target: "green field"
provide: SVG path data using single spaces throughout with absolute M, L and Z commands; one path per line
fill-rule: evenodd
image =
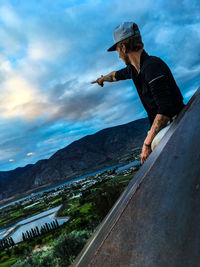
M 107 214 L 133 177 L 136 171 L 133 171 L 128 174 L 120 174 L 108 179 L 105 174 L 101 175 L 106 179 L 90 186 L 83 191 L 81 191 L 81 185 L 73 189 L 73 194 L 77 195 L 81 192 L 83 196 L 72 199 L 68 199 L 65 195 L 59 195 L 53 198 L 48 202 L 46 198 L 37 205 L 34 206 L 27 209 L 22 209 L 22 206 L 18 206 L 14 209 L 10 210 L 6 216 L 5 221 L 1 213 L 0 220 L 1 224 L 13 222 L 13 217 L 16 221 L 23 217 L 34 215 L 30 212 L 37 213 L 62 203 L 62 207 L 58 213 L 59 217 L 66 216 L 70 217 L 69 221 L 58 228 L 48 233 L 38 236 L 31 240 L 20 243 L 16 246 L 0 252 L 0 266 L 11 266 L 16 261 L 20 259 L 21 265 L 14 265 L 17 266 L 29 266 L 26 261 L 35 262 L 36 266 L 44 266 L 63 267 L 62 262 L 66 262 L 70 263 L 80 251 L 87 240 L 96 229 L 99 224 Z M 49 251 L 36 254 L 31 253 L 36 245 L 48 245 L 52 247 Z M 50 265 L 46 265 L 44 264 L 49 261 L 53 263 Z

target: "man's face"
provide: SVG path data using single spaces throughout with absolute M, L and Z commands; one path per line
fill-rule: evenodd
M 126 65 L 130 65 L 131 63 L 127 54 L 128 53 L 123 52 L 124 48 L 123 50 L 123 46 L 121 49 L 118 45 L 116 48 L 116 49 L 118 53 L 120 59 L 121 58 L 123 60 Z

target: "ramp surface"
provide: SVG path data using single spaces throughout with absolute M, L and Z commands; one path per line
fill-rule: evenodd
M 164 137 L 145 163 L 140 169 L 97 230 L 75 261 L 73 266 L 118 267 L 118 266 L 129 267 L 190 267 L 200 266 L 200 88 L 198 90 L 174 122 Z

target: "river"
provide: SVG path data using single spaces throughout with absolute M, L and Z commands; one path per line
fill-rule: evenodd
M 31 228 L 35 228 L 36 226 L 40 229 L 45 223 L 50 223 L 57 219 L 59 225 L 61 225 L 65 222 L 67 222 L 69 218 L 68 217 L 64 218 L 62 218 L 56 217 L 56 213 L 59 209 L 62 206 L 58 206 L 51 209 L 40 213 L 36 215 L 32 216 L 17 223 L 13 225 L 8 228 L 1 229 L 0 232 L 0 239 L 2 239 L 8 236 L 13 238 L 14 242 L 17 243 L 22 241 L 22 233 L 31 230 Z
M 124 164 L 125 163 L 121 163 L 114 165 L 104 168 L 101 169 L 94 172 L 89 173 L 82 176 L 78 177 L 75 178 L 60 184 L 47 189 L 45 189 L 35 193 L 33 193 L 27 196 L 17 200 L 11 202 L 0 207 L 0 210 L 4 208 L 26 199 L 35 197 L 36 196 L 45 192 L 51 191 L 55 189 L 72 183 L 86 178 L 93 175 L 101 173 L 108 170 L 111 170 Z

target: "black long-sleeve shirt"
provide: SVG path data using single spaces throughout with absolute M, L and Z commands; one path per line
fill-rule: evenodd
M 159 58 L 154 56 L 149 56 L 144 49 L 140 59 L 140 72 L 138 73 L 134 66 L 130 65 L 116 72 L 115 77 L 117 81 L 119 80 L 132 79 L 134 83 L 142 103 L 144 107 L 147 112 L 151 126 L 157 114 L 162 114 L 167 116 L 171 118 L 180 112 L 183 107 L 184 107 L 182 95 L 177 85 L 169 68 L 166 63 Z

